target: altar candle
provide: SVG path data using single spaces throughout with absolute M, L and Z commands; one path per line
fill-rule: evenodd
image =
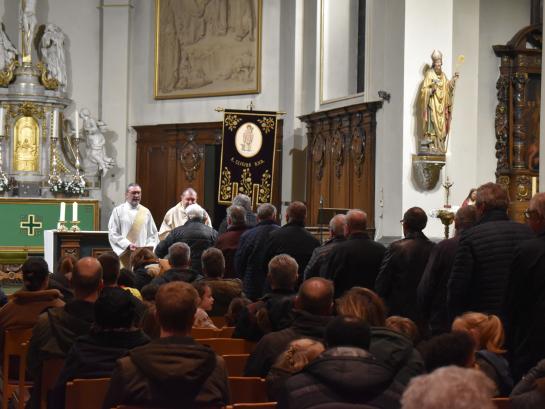
M 72 211 L 72 220 L 73 222 L 78 221 L 78 204 L 77 202 L 73 202 Z
M 76 108 L 75 113 L 75 138 L 78 139 L 79 139 L 79 118 L 78 111 Z
M 4 109 L 1 105 L 0 107 L 0 136 L 5 136 L 4 123 Z
M 53 115 L 52 126 L 52 137 L 54 138 L 58 138 L 58 127 L 59 111 L 56 109 L 55 109 L 52 114 Z
M 60 205 L 60 214 L 59 221 L 65 221 L 65 216 L 66 204 L 65 202 L 61 202 Z
M 537 177 L 533 176 L 531 179 L 531 186 L 532 184 L 531 191 L 531 196 L 533 197 L 537 192 Z

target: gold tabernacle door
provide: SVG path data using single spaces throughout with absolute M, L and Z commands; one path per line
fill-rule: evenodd
M 27 116 L 23 116 L 17 120 L 15 126 L 13 150 L 13 170 L 18 171 L 39 171 L 39 127 L 37 122 L 33 117 Z

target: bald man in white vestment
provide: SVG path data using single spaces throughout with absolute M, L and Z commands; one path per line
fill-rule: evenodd
M 110 244 L 115 253 L 121 257 L 123 265 L 128 267 L 130 253 L 140 247 L 151 247 L 155 248 L 159 241 L 157 228 L 150 212 L 147 208 L 140 204 L 141 196 L 141 187 L 136 184 L 131 184 L 127 186 L 126 197 L 126 201 L 113 209 L 108 226 Z
M 159 239 L 163 241 L 174 228 L 184 225 L 188 219 L 186 212 L 186 208 L 191 205 L 197 203 L 197 192 L 192 188 L 187 188 L 182 193 L 181 200 L 178 204 L 167 211 L 159 231 Z M 211 227 L 211 221 L 209 216 L 204 208 L 204 224 Z

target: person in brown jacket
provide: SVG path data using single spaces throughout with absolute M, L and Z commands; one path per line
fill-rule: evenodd
M 248 229 L 246 222 L 246 212 L 244 208 L 240 206 L 232 205 L 227 210 L 227 222 L 228 226 L 227 231 L 219 235 L 214 247 L 215 247 L 221 250 L 225 259 L 225 269 L 224 276 L 227 278 L 240 278 L 242 273 L 235 270 L 235 255 L 239 245 L 241 235 Z
M 196 343 L 189 335 L 192 327 L 199 297 L 193 286 L 185 282 L 175 281 L 163 285 L 158 289 L 155 300 L 157 317 L 161 330 L 160 338 L 153 340 L 148 344 L 131 350 L 128 356 L 118 360 L 110 381 L 110 385 L 103 404 L 103 409 L 109 409 L 122 404 L 127 405 L 149 406 L 165 408 L 223 407 L 229 403 L 230 397 L 226 367 L 224 361 L 210 348 Z
M 65 304 L 62 298 L 61 292 L 57 289 L 48 289 L 48 283 L 49 270 L 47 262 L 42 257 L 29 257 L 22 266 L 23 283 L 24 285 L 22 289 L 14 293 L 10 300 L 5 306 L 0 309 L 0 332 L 3 346 L 3 338 L 5 330 L 17 328 L 32 328 L 37 321 L 40 314 L 51 307 L 61 307 Z

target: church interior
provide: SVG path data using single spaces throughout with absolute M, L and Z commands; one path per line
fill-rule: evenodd
M 91 249 L 106 252 L 113 215 L 128 198 L 134 183 L 141 189 L 141 200 L 159 231 L 165 215 L 191 187 L 214 229 L 218 229 L 237 193 L 248 194 L 254 213 L 260 204 L 271 203 L 278 209 L 278 219 L 283 225 L 291 202 L 306 204 L 306 229 L 323 243 L 332 216 L 354 208 L 366 211 L 366 231 L 385 246 L 403 237 L 406 210 L 418 206 L 428 215 L 424 232 L 434 243 L 453 236 L 455 212 L 468 200 L 472 189 L 491 181 L 508 190 L 510 219 L 523 223 L 532 197 L 542 189 L 545 131 L 540 126 L 541 100 L 543 0 L 0 0 L 0 227 L 0 282 L 21 286 L 21 266 L 28 256 L 44 256 L 52 272 L 62 255 L 82 256 Z

